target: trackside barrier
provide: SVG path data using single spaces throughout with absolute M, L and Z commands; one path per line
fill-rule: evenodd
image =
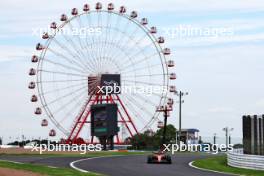
M 234 149 L 234 150 L 227 153 L 227 162 L 229 166 L 241 168 L 257 170 L 264 170 L 264 156 L 258 155 L 253 155 L 243 154 L 243 150 L 241 149 Z

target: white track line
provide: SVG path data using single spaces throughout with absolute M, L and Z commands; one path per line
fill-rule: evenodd
M 89 173 L 91 171 L 89 171 L 82 169 L 79 168 L 74 165 L 75 164 L 79 162 L 82 162 L 83 161 L 95 159 L 104 158 L 117 157 L 124 156 L 126 155 L 116 155 L 112 156 L 104 156 L 96 157 L 86 158 L 74 161 L 70 163 L 70 167 L 78 171 L 85 173 Z
M 16 164 L 23 164 L 25 163 L 13 161 L 7 160 L 0 160 L 1 161 L 8 162 Z
M 8 160 L 0 160 L 1 161 L 8 162 L 16 164 L 26 164 L 26 163 L 14 161 Z M 56 169 L 57 168 L 59 167 L 51 166 L 47 166 L 47 167 Z M 44 164 L 44 166 L 45 166 L 45 165 Z
M 216 171 L 208 169 L 200 168 L 193 165 L 193 162 L 195 161 L 191 161 L 188 165 L 193 168 L 203 171 L 212 172 L 216 173 L 229 175 L 236 176 L 243 176 L 241 175 L 228 173 L 224 172 Z

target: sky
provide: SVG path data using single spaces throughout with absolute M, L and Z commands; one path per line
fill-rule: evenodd
M 177 89 L 190 93 L 185 97 L 182 112 L 182 128 L 196 128 L 200 130 L 200 136 L 209 137 L 216 133 L 220 137 L 224 136 L 222 129 L 227 126 L 234 129 L 231 135 L 237 138 L 242 138 L 242 114 L 264 114 L 264 85 L 263 81 L 264 69 L 264 22 L 264 2 L 260 0 L 221 0 L 205 0 L 201 1 L 193 0 L 164 0 L 156 1 L 144 0 L 124 1 L 118 0 L 113 2 L 117 7 L 123 5 L 127 7 L 128 11 L 137 10 L 140 17 L 147 17 L 150 23 L 157 26 L 159 33 L 165 37 L 167 47 L 171 48 L 173 58 L 176 64 L 174 71 L 177 75 L 175 83 Z M 1 81 L 0 102 L 0 134 L 7 142 L 23 135 L 29 138 L 38 137 L 47 138 L 47 129 L 40 128 L 40 119 L 33 114 L 34 106 L 28 101 L 32 93 L 26 88 L 29 80 L 27 73 L 31 65 L 30 58 L 35 52 L 35 44 L 40 41 L 39 36 L 32 35 L 34 28 L 45 28 L 53 21 L 59 21 L 60 14 L 67 13 L 74 7 L 81 8 L 85 2 L 94 5 L 97 1 L 85 1 L 81 0 L 69 1 L 59 0 L 55 1 L 47 0 L 43 3 L 31 0 L 24 1 L 18 0 L 0 1 L 0 77 Z M 181 27 L 185 29 L 189 27 L 198 29 L 203 33 L 198 35 L 188 35 L 176 33 Z M 178 126 L 178 105 L 175 103 L 175 110 L 168 122 Z M 206 30 L 225 29 L 229 32 L 217 36 L 207 35 Z M 111 1 L 100 1 L 105 5 Z

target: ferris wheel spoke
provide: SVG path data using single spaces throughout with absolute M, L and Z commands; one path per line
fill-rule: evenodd
M 84 65 L 86 65 L 82 62 L 84 62 L 82 58 L 83 58 L 82 54 L 80 53 L 78 48 L 76 48 L 76 45 L 71 38 L 67 37 L 67 35 L 62 34 L 62 36 L 64 39 L 66 41 L 70 44 L 68 45 L 72 47 L 71 48 L 75 51 L 73 55 L 72 54 L 73 58 L 78 59 L 79 63 L 79 64 Z
M 65 72 L 55 71 L 41 69 L 37 71 L 44 72 L 48 73 L 53 74 L 68 75 L 69 76 L 84 77 L 87 77 L 87 75 L 78 74 Z
M 82 73 L 87 73 L 85 72 L 84 71 L 74 67 L 63 64 L 56 62 L 52 61 L 51 59 L 45 58 L 44 61 L 47 62 L 48 62 L 55 65 L 68 69 L 76 71 Z
M 144 125 L 146 123 L 147 123 L 146 119 L 142 118 L 141 117 L 143 116 L 141 112 L 147 113 L 146 112 L 144 109 L 144 107 L 140 106 L 134 101 L 130 98 L 129 97 L 131 96 L 126 96 L 125 98 L 126 100 L 126 104 L 130 107 L 131 111 L 135 114 L 138 120 L 141 121 L 143 120 Z M 151 115 L 153 115 L 152 113 Z
M 82 91 L 82 92 L 75 96 L 64 104 L 54 111 L 53 115 L 54 113 L 54 115 L 59 113 L 60 112 L 66 107 L 70 104 L 77 98 L 84 94 L 86 90 Z
M 131 64 L 127 67 L 133 66 L 131 65 L 135 65 L 133 62 L 133 57 L 131 57 L 128 53 L 124 52 L 127 50 L 125 48 L 120 46 L 120 44 L 115 45 L 120 49 L 121 52 L 126 53 L 124 54 L 128 57 L 125 57 L 129 59 L 122 59 L 125 60 L 125 61 L 126 62 L 119 64 L 123 66 L 127 64 L 126 63 L 130 60 Z M 116 54 L 115 56 L 109 56 L 112 58 L 118 58 L 116 56 L 120 55 L 118 54 L 120 53 Z M 139 53 L 140 53 L 143 51 L 141 50 Z M 153 55 L 149 56 L 150 57 L 153 57 L 151 56 Z M 148 58 L 149 57 L 146 58 L 147 60 Z M 123 69 L 119 70 L 122 71 L 122 70 Z
M 164 74 L 160 73 L 162 74 L 155 74 L 141 75 L 135 75 L 135 77 L 151 77 L 164 75 L 168 75 L 169 74 Z M 125 76 L 125 79 L 127 77 L 132 77 L 130 76 Z M 124 76 L 122 76 L 123 77 L 124 79 Z
M 127 42 L 123 42 L 119 45 L 123 47 L 121 47 L 122 49 L 124 47 L 125 48 L 126 43 L 130 42 L 130 40 L 133 40 L 136 36 L 137 33 L 139 29 L 137 26 L 136 29 L 129 35 L 127 36 L 129 36 L 127 40 L 125 41 Z M 124 41 L 126 40 L 121 40 Z M 126 32 L 125 34 L 127 34 Z M 122 45 L 123 44 L 125 45 Z
M 93 46 L 93 49 L 95 57 L 95 62 L 97 70 L 97 73 L 99 70 L 99 73 L 102 68 L 101 67 L 100 58 L 101 60 L 101 55 L 100 48 L 101 50 L 101 45 L 99 45 L 103 42 L 100 40 L 101 36 L 100 38 L 97 34 L 96 37 L 95 36 L 92 44 L 91 42 L 91 46 Z M 100 25 L 99 25 L 100 23 L 98 18 L 97 22 L 97 26 L 96 23 L 94 27 L 99 28 L 101 28 L 102 29 Z M 102 35 L 101 33 L 100 36 Z
M 78 60 L 78 66 L 79 64 L 82 65 L 82 61 L 80 56 L 77 54 L 72 52 L 69 48 L 62 44 L 58 41 L 57 42 L 56 38 L 53 38 L 53 41 L 61 48 L 65 51 L 67 51 L 67 53 L 69 53 L 73 58 L 77 58 Z
M 74 50 L 76 54 L 72 57 L 75 58 L 77 61 L 78 59 L 78 65 L 85 70 L 88 70 L 92 72 L 95 72 L 95 70 L 89 67 L 85 62 L 84 58 L 86 58 L 84 54 L 80 51 L 81 50 L 77 48 L 77 46 L 73 40 L 67 37 L 68 36 L 63 34 L 62 37 L 63 35 L 63 37 L 70 45 Z
M 109 61 L 114 64 L 117 68 L 119 71 L 120 69 L 119 63 L 118 65 L 115 61 L 116 60 L 111 59 L 113 58 L 108 58 L 104 57 L 106 58 L 102 58 L 102 64 L 104 60 L 105 61 Z
M 126 72 L 122 72 L 119 74 L 126 75 L 125 73 L 130 73 L 135 71 L 144 70 L 146 69 L 145 65 L 144 67 L 136 68 L 132 70 L 124 71 Z M 161 65 L 159 64 L 161 63 L 157 64 L 156 64 L 149 66 L 149 68 L 153 68 Z
M 136 58 L 136 56 L 139 56 L 137 55 L 142 54 L 142 52 L 149 48 L 149 47 L 153 45 L 153 43 L 151 43 L 145 46 L 141 49 L 135 54 L 130 57 L 132 58 Z M 128 60 L 124 60 L 124 62 L 120 64 L 122 65 L 126 63 L 127 61 Z
M 151 98 L 150 97 L 150 96 L 145 97 L 138 93 L 139 94 L 132 93 L 132 95 L 138 96 L 140 99 L 146 103 L 150 103 L 151 105 L 156 106 L 157 104 L 158 103 L 153 102 Z
M 106 26 L 103 26 L 102 24 L 102 28 L 105 28 L 106 32 L 105 33 L 105 39 L 103 44 L 104 52 L 103 57 L 106 58 L 109 54 L 110 56 L 109 51 L 109 49 L 107 53 L 106 51 L 108 43 L 109 40 L 110 42 L 111 34 L 111 27 L 112 29 L 111 24 L 110 20 L 111 21 L 112 14 L 111 11 L 108 15 L 107 13 L 107 21 Z M 103 65 L 102 66 L 103 68 Z
M 63 90 L 66 90 L 70 88 L 77 87 L 78 87 L 84 84 L 85 83 L 78 83 L 80 84 L 76 84 L 69 86 L 61 88 L 55 89 L 40 93 L 39 95 L 41 96 L 46 95 L 51 93 L 56 92 Z
M 101 61 L 103 56 L 102 52 L 103 54 L 102 49 L 103 51 L 103 39 L 102 41 L 103 35 L 101 38 L 100 36 L 99 44 L 98 49 L 99 57 L 98 59 L 99 67 L 98 69 L 102 71 L 102 63 Z M 97 27 L 102 29 L 102 18 L 101 11 L 98 11 L 99 15 L 98 16 L 98 23 Z
M 169 91 L 167 90 L 163 90 L 162 94 L 153 92 L 152 93 L 151 95 L 155 96 L 159 98 L 167 98 L 165 97 L 164 96 L 164 91 Z M 131 87 L 129 86 L 133 87 L 135 85 L 129 84 L 124 84 L 125 87 Z M 164 89 L 166 89 L 165 86 Z
M 74 34 L 74 38 L 77 38 L 78 42 L 78 45 L 74 45 L 76 46 L 74 47 L 77 52 L 78 53 L 82 55 L 80 56 L 85 56 L 83 52 L 82 51 L 83 47 L 84 48 L 82 44 L 81 39 L 79 35 L 79 34 L 75 35 Z M 69 20 L 68 24 L 72 32 L 74 32 L 73 26 L 72 25 L 70 21 Z
M 106 48 L 108 39 L 111 35 L 111 29 L 110 31 L 111 27 L 111 23 L 108 22 L 111 21 L 112 14 L 111 11 L 108 15 L 107 13 L 107 22 L 106 27 L 107 25 L 106 32 L 104 43 L 104 48 Z M 107 54 L 105 51 L 103 56 L 106 57 L 107 55 Z M 103 26 L 102 27 L 103 29 Z
M 94 55 L 92 54 L 89 55 L 94 59 L 91 60 L 93 65 L 94 65 L 95 68 L 98 68 L 97 58 L 97 54 L 95 51 Z M 90 15 L 86 15 L 89 27 L 90 28 L 92 28 L 92 21 L 90 17 Z M 92 35 L 91 38 L 92 38 L 91 42 L 92 44 L 95 43 L 94 35 Z M 94 51 L 95 49 L 95 47 L 92 47 L 95 45 L 90 45 L 91 50 Z M 90 43 L 88 41 L 88 37 L 86 37 L 86 43 Z
M 122 35 L 120 36 L 121 33 L 117 33 L 120 35 L 116 36 L 116 38 L 118 40 L 114 40 L 115 38 L 115 37 L 112 38 L 111 43 L 121 43 L 119 42 L 123 39 Z M 122 31 L 124 31 L 125 34 L 127 30 L 128 30 L 130 23 L 129 19 L 126 24 L 125 23 L 124 27 Z M 116 28 L 119 26 L 114 27 Z M 114 42 L 115 41 L 117 42 Z
M 51 48 L 46 49 L 48 50 L 54 54 L 58 56 L 63 58 L 69 62 L 69 63 L 74 64 L 77 66 L 78 66 L 82 69 L 84 70 L 88 69 L 84 67 L 80 64 L 74 60 L 71 59 L 60 53 L 56 52 L 56 51 L 51 49 Z
M 83 97 L 85 96 L 79 96 L 81 97 L 77 97 L 77 99 L 74 99 L 75 103 L 71 109 L 65 113 L 65 116 L 58 122 L 61 124 L 65 122 L 63 121 L 65 121 L 70 117 L 71 117 L 72 112 L 80 107 L 83 103 L 84 102 L 86 101 L 83 101 Z
M 89 66 L 90 67 L 94 69 L 92 70 L 95 70 L 95 66 L 97 65 L 95 62 L 96 58 L 94 56 L 91 52 L 93 51 L 93 48 L 91 44 L 89 46 L 88 38 L 90 38 L 86 36 L 85 39 L 86 46 L 84 47 L 86 51 L 87 55 L 88 58 L 90 58 L 86 60 L 86 62 Z M 84 26 L 85 25 L 82 25 L 81 19 L 79 15 L 78 19 L 79 17 L 78 23 L 79 21 L 79 25 L 82 29 Z
M 87 57 L 92 58 L 88 60 L 90 61 L 86 60 L 87 66 L 88 64 L 90 68 L 94 68 L 95 65 L 93 61 L 95 59 L 89 50 L 90 49 L 86 47 L 88 47 L 87 38 L 89 37 L 85 36 L 86 39 L 85 40 L 86 46 L 85 46 L 81 48 L 85 48 L 87 55 Z M 78 22 L 79 26 L 81 29 L 84 28 L 84 24 L 83 26 L 80 16 L 78 16 Z M 80 37 L 79 38 L 80 44 L 82 43 Z M 85 35 L 87 35 L 86 33 Z M 85 45 L 84 43 L 83 45 Z M 91 44 L 90 46 L 92 46 Z
M 117 49 L 121 51 L 124 49 L 118 47 L 120 46 L 114 43 L 106 42 L 104 42 L 108 44 L 107 47 L 113 47 L 113 46 Z M 116 66 L 120 69 L 121 68 L 119 63 L 118 65 L 116 61 L 118 59 L 113 60 L 113 57 L 108 57 L 109 60 L 111 60 L 111 62 L 116 64 Z M 124 52 L 123 51 L 124 55 L 124 56 L 128 57 L 128 53 Z M 133 59 L 131 58 L 130 58 L 131 60 Z M 106 57 L 105 60 L 107 59 Z
M 127 82 L 140 83 L 140 84 L 149 85 L 154 85 L 163 86 L 163 84 L 159 84 L 150 82 L 141 81 L 137 81 L 127 80 L 123 79 L 122 81 Z
M 119 35 L 120 36 L 121 36 L 119 40 L 115 40 L 118 42 L 116 42 L 119 46 L 120 48 L 124 48 L 121 50 L 127 50 L 132 47 L 127 48 L 129 47 L 125 47 L 125 46 L 129 41 L 133 41 L 133 39 L 134 39 L 136 34 L 138 33 L 134 32 L 138 30 L 138 28 L 135 28 L 137 29 L 133 32 L 131 33 L 133 34 L 128 34 L 127 31 L 128 27 L 123 30 L 121 30 L 116 27 L 114 28 L 112 28 L 112 29 L 117 31 Z M 134 42 L 133 42 L 134 44 L 135 47 L 138 44 Z M 113 58 L 117 56 L 116 55 L 120 54 L 118 53 L 114 56 L 112 56 Z M 123 38 L 125 37 L 129 38 L 126 40 Z M 131 21 L 128 21 L 127 26 L 131 23 L 128 23 Z M 144 36 L 146 36 L 145 33 Z M 113 42 L 115 41 L 110 41 Z M 127 42 L 124 42 L 125 41 Z
M 136 63 L 134 65 L 137 65 L 149 59 L 158 54 L 159 53 L 154 53 L 148 56 L 144 57 L 145 58 L 138 61 L 135 60 Z M 124 65 L 122 66 L 126 66 L 121 69 L 121 70 L 125 69 L 129 67 L 133 66 L 133 64 L 129 64 L 131 65 Z
M 126 101 L 124 103 L 127 107 L 131 107 L 129 108 L 132 114 L 133 112 L 134 116 L 135 117 L 139 120 L 138 121 L 144 120 L 143 121 L 146 119 L 141 119 L 139 113 L 138 109 L 137 111 L 134 104 L 133 106 L 133 103 L 129 101 L 127 97 L 123 97 L 122 99 Z
M 65 98 L 74 94 L 77 92 L 78 92 L 86 88 L 87 88 L 87 86 L 83 86 L 83 87 L 77 89 L 66 94 L 64 94 L 64 95 L 49 102 L 46 104 L 50 105 Z
M 141 110 L 147 114 L 151 116 L 153 115 L 153 112 L 151 112 L 148 110 L 146 110 L 148 109 L 142 106 L 139 106 L 143 103 L 141 103 L 130 95 L 127 95 L 127 96 L 131 103 L 132 103 L 137 107 L 138 107 L 139 110 Z
M 114 28 L 118 28 L 116 27 L 120 26 L 120 21 L 121 21 L 116 14 L 116 19 L 117 19 L 115 24 L 113 28 L 112 26 L 112 30 Z M 109 39 L 110 42 L 107 43 L 113 43 L 114 39 L 120 37 L 114 34 L 111 36 L 110 34 Z M 109 50 L 107 54 L 109 57 Z
M 111 28 L 116 31 L 117 31 L 120 37 L 119 37 L 120 39 L 118 40 L 116 40 L 116 42 L 113 40 L 110 42 L 116 45 L 114 46 L 118 46 L 119 49 L 120 47 L 120 51 L 118 52 L 114 52 L 109 56 L 112 58 L 116 58 L 122 51 L 123 53 L 129 48 L 122 47 L 121 44 L 121 40 L 123 41 L 124 39 L 124 37 L 128 37 L 128 40 L 132 41 L 132 38 L 131 40 L 130 36 L 125 35 L 127 34 L 126 32 L 127 28 L 124 28 L 126 29 L 122 31 L 117 28 Z
M 158 103 L 153 102 L 151 98 L 149 98 L 155 94 L 156 97 L 160 99 L 162 96 L 161 94 L 156 93 L 152 91 L 151 93 L 152 94 L 146 97 L 142 96 L 140 93 L 131 92 L 133 93 L 130 94 L 138 96 L 143 102 L 144 100 L 144 103 L 149 103 L 153 105 L 154 106 L 158 105 L 156 104 Z M 126 84 L 123 86 L 129 87 L 130 86 L 134 86 L 132 85 Z M 149 92 L 144 92 L 147 93 Z M 139 89 L 138 87 L 137 89 Z
M 99 60 L 99 56 L 98 47 L 96 44 L 97 43 L 98 45 L 99 41 L 98 43 L 99 40 L 96 38 L 99 38 L 95 35 L 92 35 L 92 42 L 90 46 L 91 46 L 91 48 L 92 54 L 91 54 L 93 58 L 93 64 L 96 71 L 98 72 L 99 68 L 99 64 L 100 64 L 98 60 Z M 88 15 L 89 19 L 88 19 L 90 23 L 89 26 L 91 28 L 98 28 L 99 24 L 98 26 L 99 22 L 99 17 L 98 17 L 97 18 L 95 23 L 93 25 L 90 17 L 90 15 Z M 99 12 L 94 12 L 96 13 L 98 13 Z M 97 14 L 97 16 L 99 15 Z
M 49 83 L 64 82 L 74 82 L 83 81 L 87 81 L 87 79 L 79 79 L 71 80 L 73 79 L 68 79 L 66 80 L 52 80 L 38 81 L 35 83 Z
M 87 104 L 87 100 L 88 102 L 90 98 L 86 98 L 86 101 L 82 101 L 82 102 L 80 100 L 79 102 L 77 101 L 76 100 L 76 99 L 80 99 L 81 97 L 81 100 L 83 96 L 79 96 L 80 95 L 86 95 L 82 93 L 83 94 L 79 94 L 78 96 L 74 97 L 75 98 L 70 100 L 72 101 L 70 101 L 66 104 L 62 105 L 65 106 L 69 104 L 73 101 L 75 101 L 77 102 L 76 105 L 77 107 L 77 104 L 79 105 L 83 104 Z M 69 111 L 67 112 L 69 113 L 74 110 L 78 108 L 76 107 L 75 106 Z M 66 120 L 68 118 L 67 115 L 63 118 L 62 117 L 62 121 Z M 56 112 L 59 112 L 62 110 L 60 108 L 59 111 Z M 92 91 L 96 89 L 94 87 L 94 89 Z M 83 107 L 83 108 L 87 108 L 85 107 L 87 106 Z M 85 103 L 81 103 L 83 102 L 84 102 Z
M 148 35 L 144 34 L 144 36 L 137 41 L 133 42 L 134 44 L 133 43 L 132 47 L 125 47 L 129 41 L 134 41 L 135 36 L 136 38 L 136 33 L 133 33 L 129 35 L 128 32 L 127 34 L 125 30 L 124 33 L 127 37 L 128 35 L 128 39 L 125 43 L 124 41 L 126 40 L 122 40 L 120 44 L 119 43 L 121 49 L 122 48 L 126 49 L 126 50 L 130 48 L 137 47 L 137 46 L 141 40 L 142 40 Z
M 80 113 L 85 112 L 86 109 L 87 111 L 87 107 L 90 101 L 92 96 L 88 96 L 86 97 L 85 98 L 85 99 L 82 104 L 82 106 L 79 106 L 78 109 L 79 110 L 78 114 L 73 117 L 74 119 L 70 125 L 70 130 L 72 130 L 76 124 L 76 121 L 77 123 L 80 116 Z

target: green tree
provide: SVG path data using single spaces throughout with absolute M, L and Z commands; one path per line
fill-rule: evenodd
M 134 135 L 134 136 L 127 139 L 126 138 L 126 142 L 131 144 L 132 145 L 132 149 L 141 150 L 154 150 L 159 149 L 161 144 L 163 132 L 163 127 L 155 132 L 148 130 L 143 133 L 141 133 Z M 169 124 L 168 126 L 167 124 L 166 137 L 166 143 L 175 143 L 176 139 L 176 129 L 173 125 Z
M 169 143 L 175 143 L 176 141 L 176 129 L 172 124 L 168 124 L 170 125 L 167 125 L 165 142 L 166 144 Z M 161 143 L 162 141 L 164 128 L 162 128 L 158 130 L 157 131 L 154 136 L 156 143 L 156 147 L 161 145 Z

